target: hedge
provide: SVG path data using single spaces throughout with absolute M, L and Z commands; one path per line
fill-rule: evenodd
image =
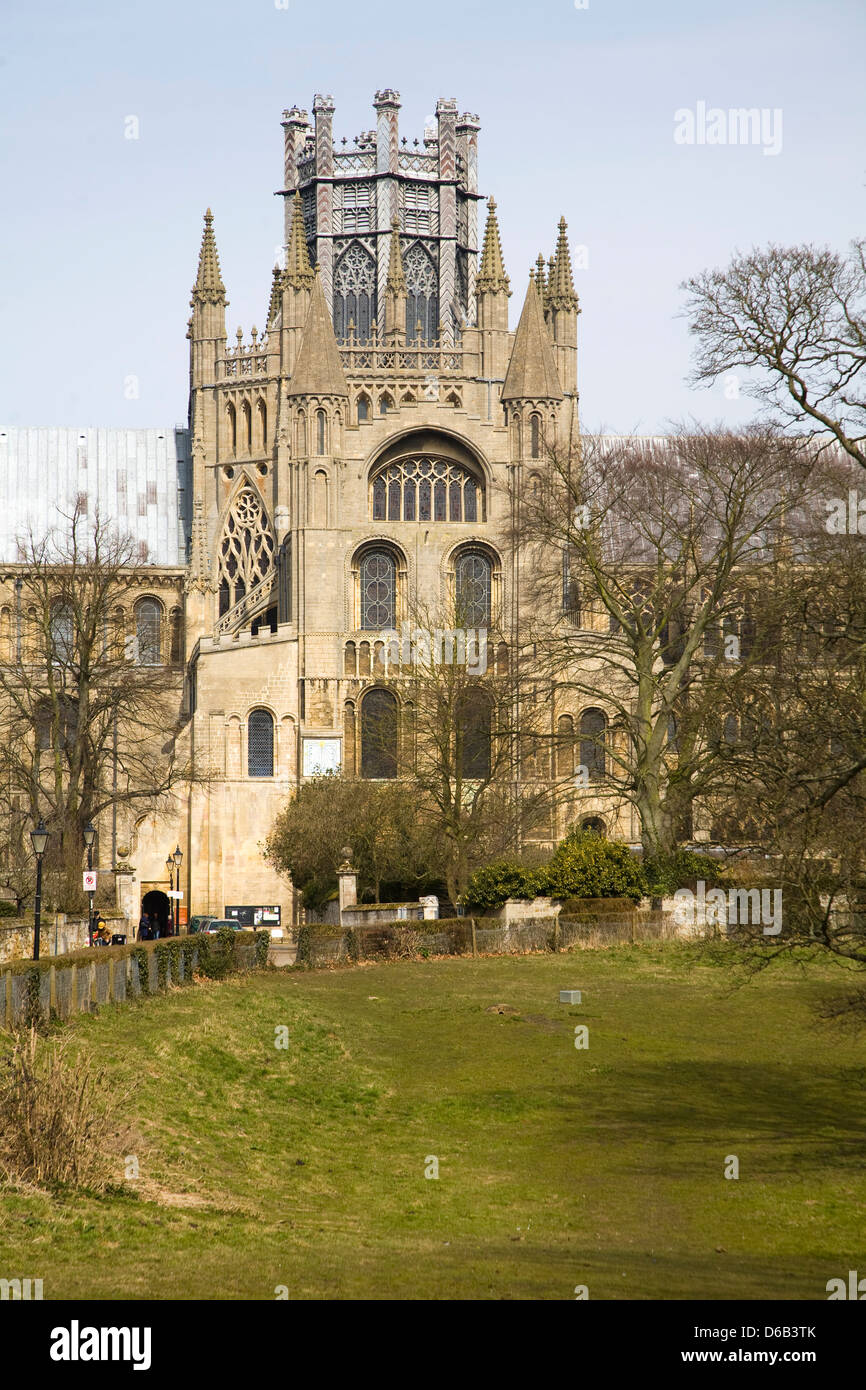
M 151 995 L 149 957 L 155 955 L 157 962 L 157 989 L 166 989 L 169 977 L 175 982 L 180 979 L 180 966 L 182 962 L 184 982 L 192 979 L 193 959 L 197 953 L 197 972 L 211 978 L 220 978 L 240 968 L 235 959 L 234 946 L 252 940 L 255 948 L 255 964 L 258 969 L 266 966 L 270 939 L 269 931 L 237 932 L 230 928 L 224 928 L 214 936 L 203 933 L 123 946 L 88 948 L 61 956 L 44 956 L 37 961 L 21 959 L 5 963 L 0 969 L 0 981 L 5 974 L 26 977 L 24 1026 L 39 1021 L 42 1016 L 40 1001 L 41 981 L 53 966 L 59 973 L 77 966 L 106 963 L 110 960 L 134 960 L 138 966 L 139 996 Z

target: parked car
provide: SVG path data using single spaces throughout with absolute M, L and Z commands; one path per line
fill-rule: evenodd
M 191 934 L 206 930 L 206 925 L 216 919 L 209 915 L 196 915 L 191 918 L 189 928 L 189 933 Z
M 208 934 L 216 934 L 220 929 L 228 927 L 236 931 L 244 931 L 249 930 L 238 919 L 208 919 L 206 925 L 199 929 Z

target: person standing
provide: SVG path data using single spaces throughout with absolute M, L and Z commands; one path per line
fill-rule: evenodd
M 151 939 L 151 933 L 149 916 L 147 912 L 142 912 L 138 927 L 137 938 L 140 942 Z

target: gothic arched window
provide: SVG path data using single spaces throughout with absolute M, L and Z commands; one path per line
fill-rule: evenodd
M 319 409 L 316 414 L 316 451 L 318 455 L 324 455 L 326 452 L 326 418 L 324 409 Z
M 171 609 L 169 620 L 170 638 L 170 660 L 173 665 L 182 664 L 184 657 L 184 635 L 182 610 L 178 607 Z
M 352 242 L 338 259 L 334 274 L 334 329 L 338 341 L 345 341 L 348 337 L 350 323 L 354 326 L 355 342 L 369 342 L 371 335 L 371 325 L 376 316 L 376 284 L 375 261 L 359 242 Z
M 50 648 L 52 661 L 61 665 L 65 665 L 72 661 L 75 643 L 74 630 L 74 617 L 71 607 L 67 604 L 61 603 L 53 608 L 50 619 Z
M 361 563 L 360 574 L 361 604 L 361 630 L 393 629 L 396 623 L 396 566 L 393 556 L 386 550 L 373 550 L 366 553 Z
M 4 606 L 0 611 L 0 657 L 5 661 L 12 661 L 14 657 L 12 638 L 12 609 Z
M 426 456 L 416 456 L 398 460 L 390 464 L 372 482 L 372 519 L 377 520 L 445 521 L 478 523 L 485 520 L 485 495 L 483 485 L 465 466 L 455 461 Z
M 558 717 L 557 728 L 556 772 L 559 777 L 571 776 L 574 772 L 574 721 L 571 715 L 565 714 Z
M 462 776 L 468 779 L 484 779 L 490 776 L 491 758 L 491 707 L 489 699 L 480 689 L 469 689 L 460 701 L 458 730 L 459 748 L 459 763 Z
M 602 711 L 596 708 L 589 708 L 582 713 L 580 721 L 580 763 L 587 768 L 590 780 L 602 780 L 606 775 L 605 758 L 605 734 L 607 723 L 606 717 Z
M 376 779 L 395 778 L 397 774 L 398 712 L 396 697 L 389 691 L 381 688 L 374 688 L 364 698 L 361 709 L 361 774 L 363 778 Z
M 455 567 L 455 597 L 456 619 L 461 626 L 472 628 L 489 627 L 491 616 L 491 597 L 492 567 L 490 559 L 481 552 L 469 551 L 458 555 Z
M 574 573 L 573 558 L 568 548 L 564 548 L 562 559 L 562 607 L 563 613 L 567 620 L 576 626 L 581 624 L 581 615 L 580 588 L 576 573 Z
M 229 512 L 220 549 L 219 568 L 220 612 L 227 611 L 270 573 L 274 563 L 274 540 L 263 504 L 257 492 L 251 486 L 244 486 L 237 493 Z
M 145 597 L 136 604 L 135 615 L 138 663 L 147 666 L 158 665 L 161 661 L 161 607 L 157 600 Z
M 439 312 L 438 295 L 438 279 L 434 265 L 430 257 L 422 247 L 415 243 L 404 256 L 404 270 L 407 286 L 406 319 L 406 337 L 408 342 L 431 343 L 437 341 Z
M 247 769 L 249 777 L 271 777 L 274 773 L 274 722 L 271 713 L 264 709 L 254 709 L 250 714 L 248 720 L 248 758 Z
M 538 414 L 533 414 L 530 419 L 530 452 L 531 458 L 536 459 L 540 457 L 540 418 Z

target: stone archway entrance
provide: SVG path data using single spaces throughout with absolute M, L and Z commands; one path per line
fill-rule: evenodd
M 606 838 L 606 828 L 605 823 L 600 817 L 587 817 L 581 823 L 580 829 L 584 832 L 588 832 L 596 834 L 603 838 Z
M 152 925 L 155 920 L 158 924 L 160 937 L 168 934 L 169 908 L 169 899 L 164 891 L 153 889 L 144 894 L 141 905 L 141 911 L 148 913 Z

